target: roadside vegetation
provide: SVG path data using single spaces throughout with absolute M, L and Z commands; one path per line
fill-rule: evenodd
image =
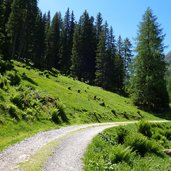
M 145 121 L 141 121 L 141 122 L 135 125 L 122 126 L 115 128 L 111 128 L 99 134 L 94 138 L 92 143 L 89 146 L 87 150 L 84 158 L 85 168 L 86 171 L 127 171 L 131 170 L 135 171 L 139 170 L 140 171 L 152 170 L 159 171 L 165 170 L 166 171 L 170 170 L 171 166 L 170 159 L 171 161 L 170 153 L 168 149 L 171 149 L 171 123 L 149 123 Z

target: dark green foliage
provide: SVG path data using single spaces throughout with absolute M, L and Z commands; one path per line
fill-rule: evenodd
M 74 15 L 73 11 L 70 15 L 70 11 L 69 8 L 66 12 L 64 19 L 64 20 L 61 33 L 60 45 L 59 60 L 59 68 L 63 73 L 68 74 L 71 72 L 69 70 L 71 66 L 71 56 L 73 40 L 74 29 L 75 25 L 74 20 Z
M 131 148 L 129 147 L 126 148 L 120 145 L 117 146 L 116 145 L 114 149 L 113 147 L 113 155 L 110 159 L 112 164 L 116 164 L 124 162 L 130 164 L 132 164 L 133 160 L 134 156 L 135 158 L 135 153 L 133 153 Z
M 52 112 L 52 121 L 56 123 L 57 124 L 61 123 L 60 122 L 59 115 L 59 110 L 57 109 L 53 109 Z
M 153 15 L 152 11 L 149 7 L 143 16 L 143 20 L 140 24 L 137 40 L 138 41 L 136 50 L 138 54 L 137 55 L 135 63 L 135 72 L 133 73 L 132 82 L 130 90 L 134 103 L 141 108 L 150 111 L 156 111 L 161 110 L 164 108 L 168 108 L 169 101 L 168 96 L 166 89 L 166 83 L 164 78 L 166 69 L 166 64 L 164 60 L 164 47 L 163 43 L 164 35 L 162 34 L 162 30 L 157 22 L 157 18 Z
M 124 74 L 125 72 L 124 77 L 125 75 L 124 80 L 124 84 L 127 85 L 130 78 L 131 70 L 131 66 L 133 58 L 132 50 L 132 46 L 131 41 L 127 38 L 126 38 L 123 43 L 123 52 L 124 68 Z
M 116 135 L 116 140 L 118 144 L 123 144 L 125 142 L 125 138 L 129 133 L 129 131 L 123 127 L 120 127 L 116 129 L 117 137 Z
M 143 121 L 139 123 L 138 126 L 138 132 L 142 133 L 144 136 L 151 137 L 153 132 L 152 131 L 152 124 L 144 121 Z
M 50 26 L 50 14 L 49 12 L 47 20 L 46 29 L 47 33 L 45 34 L 47 35 L 46 40 L 46 54 L 47 68 L 50 69 L 53 67 L 58 68 L 59 58 L 59 47 L 60 37 L 61 21 L 61 15 L 60 13 L 56 13 L 52 20 L 52 24 Z
M 36 17 L 37 15 L 37 0 L 28 1 L 24 1 L 24 4 L 22 0 L 13 0 L 12 6 L 11 7 L 11 11 L 8 22 L 6 26 L 7 33 L 9 40 L 9 44 L 10 44 L 9 48 L 11 57 L 17 59 L 21 59 L 25 58 L 27 59 L 32 42 L 33 38 L 32 35 Z
M 8 82 L 7 78 L 3 76 L 0 74 L 0 88 L 5 89 L 7 89 L 8 83 Z
M 132 135 L 130 135 L 126 138 L 125 143 L 126 145 L 131 147 L 133 150 L 134 151 L 141 155 L 142 156 L 143 156 L 147 153 L 151 153 L 158 154 L 160 153 L 161 148 L 156 142 L 156 141 L 151 140 L 151 141 L 147 139 L 148 138 L 144 136 L 141 134 L 136 133 Z
M 10 105 L 9 108 L 9 112 L 10 116 L 18 121 L 20 120 L 19 113 L 18 115 L 17 107 L 14 105 Z
M 73 43 L 72 53 L 72 57 L 71 61 L 72 61 L 71 71 L 72 75 L 76 77 L 80 80 L 86 81 L 90 83 L 93 83 L 94 79 L 95 69 L 95 54 L 96 46 L 94 26 L 93 24 L 94 20 L 92 16 L 91 18 L 86 10 L 80 18 L 79 22 L 80 23 L 76 26 L 74 34 Z
M 18 107 L 21 109 L 24 109 L 25 106 L 24 101 L 24 95 L 22 94 L 18 94 L 14 96 L 11 100 L 11 102 L 12 102 Z
M 121 37 L 120 35 L 117 41 L 117 54 L 115 58 L 115 85 L 116 83 L 115 87 L 117 88 L 115 88 L 117 92 L 123 92 L 124 88 L 124 80 L 125 76 L 124 63 L 124 51 L 123 42 Z
M 0 74 L 3 74 L 7 71 L 11 71 L 14 67 L 12 63 L 13 62 L 7 61 L 5 61 L 0 59 Z
M 95 77 L 96 75 L 95 84 L 98 86 L 103 87 L 104 79 L 105 79 L 104 76 L 104 65 L 106 52 L 105 41 L 105 37 L 104 33 L 100 33 L 102 34 L 99 37 L 99 42 L 97 47 L 96 56 L 96 68 Z
M 10 85 L 15 86 L 20 84 L 21 80 L 21 78 L 17 72 L 12 73 L 8 74 L 9 82 L 10 80 Z
M 68 119 L 65 112 L 65 105 L 61 102 L 57 102 L 57 107 L 59 115 L 61 118 L 63 122 L 68 122 Z
M 33 39 L 31 47 L 32 50 L 31 51 L 32 60 L 35 66 L 39 68 L 45 68 L 45 19 L 44 19 L 42 14 L 39 10 L 38 12 L 35 20 L 35 25 L 33 31 Z

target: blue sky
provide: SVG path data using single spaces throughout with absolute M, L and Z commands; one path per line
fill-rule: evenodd
M 169 13 L 171 6 L 171 0 L 39 0 L 39 7 L 43 13 L 49 10 L 51 11 L 51 15 L 53 16 L 55 12 L 60 11 L 64 17 L 67 7 L 74 11 L 75 17 L 77 21 L 82 14 L 86 9 L 90 15 L 96 17 L 97 13 L 100 12 L 102 13 L 103 19 L 108 21 L 108 24 L 112 26 L 114 30 L 114 34 L 115 34 L 117 38 L 120 34 L 124 38 L 129 37 L 132 42 L 135 46 L 135 40 L 137 33 L 139 23 L 142 19 L 142 16 L 147 8 L 150 7 L 158 18 L 159 23 L 163 29 L 163 33 L 166 34 L 164 44 L 169 47 L 165 51 L 166 53 L 171 50 L 171 16 Z

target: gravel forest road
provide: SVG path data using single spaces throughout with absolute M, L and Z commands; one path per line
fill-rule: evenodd
M 78 126 L 70 126 L 62 128 L 44 132 L 39 133 L 34 136 L 24 140 L 8 148 L 0 153 L 0 171 L 9 171 L 11 170 L 16 171 L 21 170 L 18 168 L 19 164 L 23 163 L 31 159 L 34 154 L 47 144 L 51 142 L 62 140 L 56 147 L 53 155 L 49 157 L 47 161 L 43 170 L 46 171 L 81 171 L 83 168 L 82 158 L 86 149 L 88 145 L 91 141 L 94 136 L 106 129 L 111 127 L 129 124 L 131 123 L 135 123 L 135 121 L 130 122 L 115 122 L 111 123 L 91 124 L 86 124 Z M 158 122 L 163 122 L 162 120 Z

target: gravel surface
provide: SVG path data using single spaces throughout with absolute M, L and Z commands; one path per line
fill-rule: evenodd
M 80 171 L 83 169 L 82 158 L 86 149 L 87 145 L 91 142 L 92 138 L 100 132 L 107 128 L 112 127 L 117 125 L 108 125 L 106 126 L 92 127 L 78 132 L 74 135 L 70 136 L 70 137 L 65 139 L 57 148 L 57 149 L 52 157 L 50 157 L 44 169 L 44 171 Z
M 116 123 L 112 123 L 92 124 L 87 124 L 79 126 L 70 126 L 54 130 L 39 133 L 34 136 L 12 146 L 0 153 L 0 171 L 3 171 L 18 170 L 17 168 L 19 164 L 27 161 L 41 148 L 48 143 L 61 138 L 65 136 L 67 137 L 62 141 L 58 146 L 53 156 L 49 158 L 45 167 L 44 170 L 49 171 L 69 171 L 73 170 L 75 171 L 80 170 L 82 169 L 82 165 L 81 158 L 82 158 L 84 153 L 87 146 L 95 135 L 107 128 L 111 127 L 125 124 L 130 123 L 135 123 L 133 122 L 120 122 Z M 74 132 L 73 134 L 70 133 Z

